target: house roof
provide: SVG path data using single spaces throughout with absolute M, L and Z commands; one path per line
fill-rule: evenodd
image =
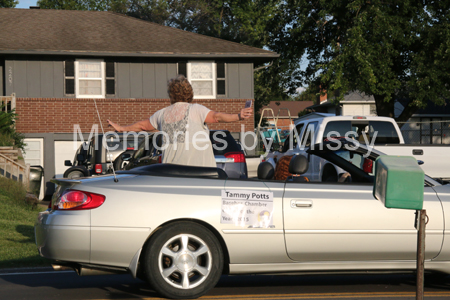
M 275 117 L 279 114 L 280 118 L 289 116 L 288 113 L 287 109 L 289 109 L 290 114 L 292 118 L 296 118 L 298 117 L 298 113 L 304 110 L 313 104 L 313 101 L 271 101 L 268 106 L 264 106 L 262 109 L 266 108 L 270 108 L 273 110 Z M 264 117 L 268 118 L 273 117 L 268 112 L 264 112 Z
M 165 26 L 116 13 L 103 11 L 86 11 L 0 8 L 0 27 L 3 33 L 0 37 L 0 53 L 15 54 L 53 54 L 76 55 L 170 57 L 233 57 L 260 58 L 268 60 L 278 57 L 278 53 L 228 41 Z

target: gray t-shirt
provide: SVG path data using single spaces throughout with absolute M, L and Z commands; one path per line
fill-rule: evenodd
M 204 124 L 207 114 L 211 111 L 204 106 L 199 104 L 191 104 L 184 102 L 178 102 L 170 106 L 155 112 L 150 118 L 150 122 L 154 128 L 158 129 L 163 136 L 163 155 L 162 162 L 184 165 L 212 167 L 216 167 L 216 165 L 211 143 L 209 137 L 209 128 Z

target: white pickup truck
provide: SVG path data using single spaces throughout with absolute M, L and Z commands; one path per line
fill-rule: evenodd
M 416 158 L 427 175 L 434 178 L 445 180 L 450 180 L 450 145 L 437 145 L 405 144 L 400 130 L 395 121 L 391 118 L 386 117 L 356 116 L 335 116 L 327 113 L 326 116 L 320 117 L 314 116 L 301 118 L 295 122 L 294 127 L 281 150 L 268 153 L 265 159 L 275 165 L 277 160 L 284 155 L 302 154 L 308 156 L 304 148 L 316 143 L 320 143 L 330 137 L 347 137 L 374 148 L 379 151 L 389 155 L 412 156 Z M 305 175 L 312 181 L 337 181 L 341 171 L 335 166 L 329 162 L 316 156 L 312 155 L 309 157 L 310 165 L 309 170 Z

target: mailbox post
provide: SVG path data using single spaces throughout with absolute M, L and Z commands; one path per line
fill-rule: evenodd
M 426 210 L 423 209 L 424 187 L 424 172 L 413 157 L 403 156 L 381 156 L 377 158 L 375 165 L 375 179 L 373 191 L 374 197 L 382 202 L 387 208 L 416 210 L 416 216 L 415 225 L 418 230 L 417 249 L 417 266 L 416 299 L 423 300 L 424 274 L 425 238 Z

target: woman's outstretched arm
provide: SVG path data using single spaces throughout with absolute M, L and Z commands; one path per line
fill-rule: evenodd
M 205 119 L 205 123 L 209 123 L 228 122 L 233 122 L 241 120 L 248 119 L 252 114 L 252 110 L 251 106 L 250 108 L 242 108 L 239 114 L 230 114 L 212 111 L 210 111 L 207 115 Z
M 122 132 L 126 131 L 128 132 L 133 131 L 137 132 L 144 131 L 151 131 L 156 129 L 151 125 L 149 119 L 142 120 L 130 125 L 124 126 L 122 126 L 118 124 L 113 122 L 108 119 L 107 121 L 109 124 L 109 126 L 111 126 L 118 132 Z

